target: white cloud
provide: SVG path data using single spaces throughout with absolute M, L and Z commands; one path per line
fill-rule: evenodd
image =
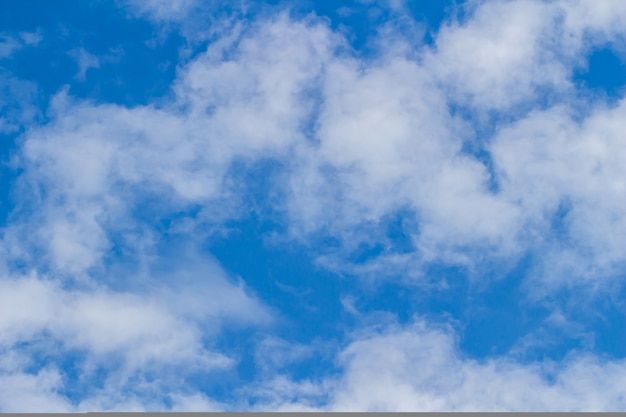
M 467 106 L 472 111 L 495 110 L 506 111 L 520 104 L 528 104 L 542 96 L 547 91 L 565 93 L 573 86 L 570 80 L 573 68 L 582 63 L 582 55 L 591 47 L 624 38 L 626 28 L 621 23 L 626 16 L 624 4 L 618 0 L 591 5 L 583 1 L 561 1 L 549 2 L 536 0 L 473 2 L 466 7 L 470 17 L 462 22 L 454 21 L 443 26 L 436 39 L 436 52 L 427 56 L 427 62 L 437 74 L 444 89 L 449 91 L 453 100 Z
M 437 51 L 429 57 L 433 68 L 442 79 L 442 84 L 447 88 L 463 103 L 469 103 L 470 108 L 507 109 L 523 100 L 533 99 L 537 96 L 536 88 L 543 86 L 559 90 L 567 87 L 569 78 L 567 67 L 559 58 L 558 21 L 562 13 L 561 4 L 536 1 L 499 1 L 475 3 L 468 22 L 445 24 L 436 38 Z
M 59 411 L 84 410 L 164 411 L 170 409 L 197 409 L 208 404 L 221 407 L 192 389 L 181 391 L 185 375 L 208 375 L 231 370 L 237 359 L 213 347 L 225 326 L 232 330 L 248 326 L 267 326 L 273 322 L 273 313 L 251 295 L 241 282 L 233 285 L 214 261 L 198 259 L 183 253 L 170 252 L 175 260 L 160 263 L 142 275 L 119 269 L 108 272 L 122 275 L 116 278 L 104 278 L 105 284 L 88 283 L 77 287 L 65 281 L 35 275 L 0 278 L 0 349 L 3 359 L 0 363 L 0 381 L 6 381 L 13 388 L 0 390 L 0 410 L 34 411 L 42 410 L 16 401 L 21 398 L 42 396 L 50 399 L 40 404 Z M 66 357 L 77 357 L 76 364 L 61 370 L 54 366 Z M 172 396 L 169 406 L 154 400 L 167 398 Z M 69 393 L 82 386 L 80 394 L 68 398 Z M 49 363 L 51 367 L 38 370 L 37 363 Z M 121 287 L 127 290 L 113 290 L 106 287 Z
M 2 279 L 2 318 L 0 324 L 2 328 L 2 346 L 11 347 L 18 343 L 36 340 L 41 334 L 48 334 L 62 343 L 64 349 L 88 350 L 98 361 L 110 354 L 121 354 L 130 368 L 137 368 L 153 361 L 164 363 L 176 362 L 195 363 L 201 366 L 225 366 L 229 364 L 229 359 L 204 351 L 200 342 L 200 333 L 193 323 L 185 322 L 151 300 L 131 294 L 112 293 L 104 290 L 82 291 L 70 291 L 61 289 L 58 283 L 34 278 Z
M 623 360 L 607 360 L 584 354 L 572 354 L 562 362 L 520 363 L 506 356 L 477 360 L 467 358 L 458 349 L 455 335 L 451 330 L 427 325 L 418 319 L 414 324 L 403 327 L 393 326 L 380 330 L 364 331 L 342 351 L 338 358 L 343 371 L 339 377 L 318 381 L 296 382 L 283 378 L 281 384 L 276 381 L 270 384 L 272 396 L 268 396 L 263 409 L 297 410 L 302 409 L 332 411 L 429 411 L 434 412 L 449 411 L 618 411 L 626 409 L 622 386 L 625 382 L 626 364 Z
M 626 406 L 620 387 L 624 381 L 624 362 L 604 362 L 592 357 L 574 357 L 550 369 L 551 364 L 519 364 L 505 358 L 495 358 L 481 362 L 463 358 L 456 348 L 449 332 L 430 328 L 419 322 L 412 328 L 400 329 L 354 342 L 344 352 L 342 358 L 346 368 L 333 408 L 339 410 L 356 409 L 379 410 L 486 411 L 594 410 L 599 411 L 622 410 Z
M 155 299 L 167 307 L 178 317 L 202 323 L 204 334 L 219 331 L 220 327 L 239 325 L 270 325 L 274 320 L 272 311 L 249 292 L 242 278 L 238 277 L 237 282 L 229 278 L 216 261 L 202 254 L 189 245 L 183 245 L 179 248 L 168 247 L 167 253 L 168 259 L 161 260 L 153 269 L 149 276 L 139 278 L 138 286 L 146 285 L 153 288 Z
M 56 392 L 61 383 L 62 379 L 58 371 L 54 369 L 44 369 L 35 374 L 17 372 L 6 375 L 0 367 L 0 411 L 5 413 L 16 412 L 50 412 L 57 413 L 70 412 L 72 408 L 68 400 Z
M 320 113 L 316 121 L 313 145 L 303 145 L 291 177 L 292 198 L 288 202 L 294 232 L 308 237 L 321 230 L 342 240 L 345 252 L 322 258 L 323 264 L 341 266 L 341 259 L 363 243 L 385 243 L 385 220 L 399 211 L 413 212 L 417 227 L 404 230 L 416 249 L 412 256 L 384 249 L 382 255 L 365 266 L 351 267 L 354 273 L 366 269 L 389 275 L 387 268 L 395 264 L 419 268 L 420 262 L 440 260 L 472 266 L 480 259 L 512 259 L 534 247 L 557 238 L 550 222 L 561 200 L 573 205 L 563 227 L 574 236 L 573 263 L 584 251 L 586 259 L 600 267 L 599 276 L 615 276 L 621 264 L 622 235 L 623 225 L 618 202 L 622 200 L 621 169 L 619 163 L 622 148 L 618 110 L 607 111 L 598 102 L 582 113 L 587 127 L 580 131 L 576 117 L 566 117 L 552 126 L 550 135 L 538 115 L 581 110 L 570 76 L 592 47 L 623 39 L 626 28 L 600 7 L 585 19 L 582 14 L 587 6 L 581 2 L 476 2 L 466 21 L 446 24 L 436 38 L 436 49 L 418 48 L 417 57 L 401 48 L 368 61 L 337 56 L 325 66 Z M 492 173 L 488 165 L 464 150 L 466 146 L 482 148 L 497 168 Z M 516 142 L 507 132 L 515 126 L 535 127 L 525 140 Z M 465 105 L 474 118 L 470 124 L 451 113 L 450 106 Z M 542 256 L 555 275 L 565 276 L 578 265 L 559 268 L 549 255 Z M 508 169 L 525 171 L 516 180 L 519 185 L 510 184 Z M 501 112 L 494 126 L 484 129 L 493 109 Z M 533 168 L 533 159 L 550 158 L 539 172 Z M 493 128 L 495 135 L 476 138 L 477 132 Z M 545 113 L 536 100 L 550 95 Z M 623 16 L 622 6 L 616 3 L 615 16 Z M 577 188 L 572 199 L 565 189 Z M 586 139 L 566 138 L 569 133 Z M 545 207 L 540 214 L 534 205 Z
M 294 231 L 299 234 L 324 230 L 343 239 L 348 251 L 369 239 L 380 241 L 380 227 L 386 217 L 407 209 L 414 213 L 419 230 L 407 230 L 424 260 L 458 258 L 457 248 L 480 247 L 509 253 L 515 250 L 514 234 L 520 225 L 519 208 L 489 190 L 489 172 L 482 163 L 462 152 L 463 141 L 470 135 L 461 121 L 450 115 L 445 97 L 430 69 L 404 56 L 384 57 L 379 61 L 365 63 L 350 59 L 336 58 L 325 66 L 321 110 L 317 121 L 313 145 L 303 144 L 291 178 L 292 199 L 288 202 Z
M 626 156 L 626 141 L 621 131 L 622 120 L 626 117 L 626 103 L 622 100 L 613 108 L 598 107 L 583 120 L 577 120 L 563 107 L 533 113 L 517 123 L 500 131 L 491 146 L 491 150 L 502 188 L 503 197 L 520 205 L 523 209 L 527 233 L 542 237 L 533 241 L 536 247 L 546 248 L 539 239 L 549 239 L 548 252 L 545 256 L 545 278 L 549 278 L 541 287 L 547 291 L 545 284 L 561 285 L 582 278 L 589 280 L 615 275 L 626 260 L 622 249 L 626 244 L 626 217 L 623 210 L 623 203 L 626 199 L 626 170 L 622 162 Z M 555 220 L 561 224 L 554 237 L 551 231 Z M 563 219 L 555 219 L 560 209 Z

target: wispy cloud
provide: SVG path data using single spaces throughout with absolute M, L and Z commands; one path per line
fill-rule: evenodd
M 100 61 L 98 57 L 88 52 L 82 47 L 73 50 L 69 52 L 69 55 L 76 60 L 76 63 L 78 67 L 78 71 L 75 77 L 79 80 L 84 81 L 86 78 L 87 71 L 92 68 L 96 69 L 100 67 Z

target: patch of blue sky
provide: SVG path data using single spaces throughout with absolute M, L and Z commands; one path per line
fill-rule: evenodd
M 309 341 L 320 334 L 335 335 L 341 330 L 334 319 L 341 311 L 340 297 L 342 288 L 346 285 L 340 277 L 322 270 L 311 261 L 311 252 L 299 245 L 291 245 L 287 248 L 269 243 L 265 239 L 267 227 L 254 216 L 238 223 L 237 228 L 224 239 L 214 239 L 208 246 L 209 251 L 215 256 L 226 269 L 241 277 L 253 277 L 248 284 L 263 300 L 271 300 L 269 304 L 276 308 L 280 315 L 284 315 L 286 329 L 291 339 L 297 342 Z
M 3 29 L 9 33 L 31 32 L 39 35 L 41 40 L 37 47 L 24 48 L 18 51 L 6 65 L 18 77 L 35 82 L 45 107 L 49 97 L 59 92 L 64 86 L 68 86 L 71 96 L 99 103 L 115 103 L 131 106 L 151 103 L 167 94 L 174 79 L 180 48 L 184 41 L 176 32 L 168 33 L 163 39 L 148 22 L 138 19 L 128 19 L 127 13 L 113 3 L 102 2 L 91 4 L 63 1 L 53 3 L 42 1 L 34 1 L 6 9 L 0 18 Z
M 610 45 L 601 46 L 594 48 L 590 51 L 584 65 L 578 68 L 574 76 L 574 81 L 581 87 L 603 95 L 612 100 L 619 100 L 623 95 L 626 84 L 626 55 L 623 50 L 616 49 Z

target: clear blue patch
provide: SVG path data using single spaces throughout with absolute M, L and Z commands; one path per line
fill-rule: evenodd
M 347 258 L 348 261 L 357 265 L 361 265 L 374 260 L 380 256 L 410 254 L 416 250 L 413 239 L 419 232 L 419 227 L 418 222 L 413 211 L 407 208 L 385 216 L 376 224 L 369 224 L 360 226 L 363 228 L 371 229 L 375 238 L 360 243 L 357 248 L 350 253 Z
M 626 88 L 626 60 L 624 56 L 619 54 L 609 46 L 592 51 L 588 58 L 586 66 L 577 70 L 574 76 L 574 82 L 581 88 L 600 93 L 609 98 L 616 99 L 623 96 Z
M 38 46 L 26 47 L 16 52 L 7 66 L 18 78 L 35 81 L 45 102 L 65 85 L 70 85 L 70 95 L 82 98 L 87 98 L 100 103 L 116 103 L 131 106 L 148 103 L 167 95 L 179 60 L 179 48 L 184 42 L 174 31 L 162 40 L 158 40 L 158 34 L 148 21 L 137 19 L 127 19 L 126 12 L 116 7 L 113 3 L 101 2 L 93 3 L 66 1 L 53 2 L 34 0 L 17 4 L 4 9 L 0 17 L 0 27 L 15 33 L 23 31 L 37 32 L 42 36 Z M 100 67 L 87 70 L 85 80 L 75 78 L 79 70 L 76 58 L 71 55 L 77 48 L 82 48 L 99 59 Z
M 587 329 L 594 332 L 595 336 L 595 350 L 599 352 L 604 352 L 612 357 L 621 359 L 626 358 L 626 324 L 626 291 L 623 284 L 606 298 L 601 300 L 598 310 L 600 314 L 595 313 L 594 310 L 589 311 L 592 319 L 587 325 Z
M 13 185 L 18 177 L 19 173 L 11 167 L 10 162 L 15 151 L 14 138 L 10 136 L 6 136 L 0 135 L 0 220 L 0 227 L 6 226 L 9 215 L 13 209 L 15 202 L 13 194 Z
M 556 239 L 560 242 L 564 242 L 568 240 L 569 234 L 567 222 L 567 216 L 572 208 L 572 202 L 568 199 L 563 199 L 559 204 L 555 212 L 552 217 L 551 221 L 551 225 L 553 236 Z
M 296 244 L 278 245 L 268 242 L 267 238 L 274 230 L 271 224 L 264 223 L 254 216 L 231 225 L 233 231 L 226 237 L 212 239 L 205 248 L 231 273 L 242 277 L 251 291 L 255 294 L 278 315 L 278 322 L 269 334 L 289 341 L 308 345 L 320 339 L 328 343 L 333 340 L 340 340 L 346 329 L 345 313 L 340 303 L 341 295 L 349 283 L 333 274 L 323 271 L 313 264 L 311 254 L 307 249 Z M 203 389 L 220 397 L 233 395 L 231 391 L 245 381 L 251 381 L 262 375 L 255 361 L 254 352 L 258 343 L 265 333 L 234 332 L 228 331 L 227 336 L 218 340 L 218 347 L 234 352 L 238 360 L 237 373 L 216 384 L 206 381 Z M 332 369 L 332 360 L 315 351 L 312 356 L 284 367 L 295 377 L 322 375 Z
M 465 141 L 461 150 L 461 153 L 469 156 L 480 162 L 488 172 L 487 187 L 489 191 L 495 194 L 500 190 L 500 185 L 491 154 L 486 148 L 485 150 L 486 143 L 482 143 Z
M 532 328 L 547 312 L 541 306 L 538 312 L 535 308 L 524 303 L 525 294 L 521 286 L 524 278 L 530 270 L 532 258 L 525 258 L 506 276 L 498 279 L 482 278 L 490 281 L 488 286 L 482 284 L 478 286 L 470 285 L 466 294 L 465 308 L 460 318 L 461 336 L 460 347 L 464 352 L 472 357 L 484 358 L 489 356 L 506 354 L 515 344 L 522 337 L 529 332 Z

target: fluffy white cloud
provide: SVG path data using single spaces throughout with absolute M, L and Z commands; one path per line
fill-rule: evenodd
M 569 76 L 586 44 L 620 38 L 623 29 L 604 13 L 584 22 L 577 18 L 583 3 L 548 3 L 529 1 L 476 3 L 466 22 L 447 24 L 438 35 L 435 49 L 424 48 L 417 58 L 400 47 L 368 60 L 346 54 L 343 41 L 321 21 L 292 21 L 286 14 L 232 29 L 181 70 L 174 86 L 175 100 L 162 106 L 125 107 L 74 102 L 62 94 L 56 98 L 54 122 L 27 135 L 20 164 L 26 168 L 25 184 L 46 189 L 45 195 L 32 194 L 43 209 L 27 222 L 42 224 L 36 235 L 21 229 L 7 234 L 17 242 L 28 241 L 43 250 L 52 266 L 75 275 L 99 265 L 114 240 L 130 247 L 155 245 L 154 237 L 133 211 L 148 197 L 159 202 L 150 213 L 154 219 L 199 206 L 203 217 L 219 221 L 239 214 L 243 186 L 233 181 L 231 169 L 235 162 L 250 166 L 256 162 L 274 158 L 288 167 L 277 187 L 284 197 L 277 207 L 288 211 L 290 231 L 304 239 L 321 231 L 342 240 L 345 256 L 364 242 L 375 243 L 385 240 L 385 220 L 404 210 L 414 217 L 414 227 L 405 231 L 415 251 L 404 263 L 414 266 L 437 259 L 472 265 L 476 251 L 487 251 L 488 256 L 515 256 L 553 233 L 548 220 L 566 195 L 556 167 L 544 166 L 541 174 L 551 186 L 542 193 L 521 192 L 536 188 L 530 153 L 543 133 L 537 128 L 524 149 L 508 131 L 536 125 L 537 111 L 525 115 L 514 112 L 496 125 L 496 135 L 479 144 L 493 161 L 495 170 L 465 150 L 475 141 L 473 127 L 450 111 L 451 89 L 461 88 L 481 102 L 466 102 L 477 113 L 486 107 L 507 110 L 517 102 L 534 98 L 537 87 L 548 88 L 564 100 L 571 99 Z M 567 201 L 573 206 L 565 227 L 580 235 L 590 236 L 587 218 L 599 196 L 596 188 Z M 566 143 L 554 138 L 539 141 L 558 159 L 567 159 Z M 594 256 L 619 251 L 619 240 L 609 242 L 596 241 Z M 619 125 L 609 122 L 602 131 L 588 131 L 588 142 L 597 134 L 618 137 Z M 389 250 L 375 261 L 390 264 L 407 255 Z M 575 132 L 577 122 L 571 117 L 553 128 Z M 466 50 L 496 59 L 495 63 L 467 57 Z M 569 57 L 559 52 L 566 41 L 573 44 Z M 619 152 L 619 138 L 604 145 Z M 568 107 L 558 104 L 544 113 L 552 114 Z M 619 167 L 603 174 L 619 179 Z M 507 178 L 518 174 L 514 191 Z M 601 218 L 611 217 L 616 208 L 607 209 Z M 619 261 L 619 255 L 610 255 L 605 262 Z M 595 163 L 606 164 L 598 154 Z M 177 227 L 194 227 L 182 221 Z M 514 38 L 519 48 L 509 46 Z
M 56 392 L 61 383 L 62 378 L 58 371 L 53 369 L 44 369 L 35 374 L 20 372 L 5 374 L 0 367 L 0 411 L 5 412 L 53 412 L 58 413 L 69 412 L 72 408 L 67 399 L 62 395 Z
M 218 43 L 183 70 L 175 88 L 178 98 L 163 109 L 150 106 L 131 108 L 74 101 L 61 92 L 51 106 L 52 122 L 27 134 L 18 162 L 26 171 L 21 180 L 21 198 L 39 206 L 37 213 L 27 212 L 22 218 L 25 223 L 16 223 L 7 230 L 7 239 L 15 242 L 11 249 L 15 256 L 27 256 L 33 246 L 44 250 L 44 259 L 57 270 L 77 275 L 99 265 L 115 238 L 131 247 L 152 245 L 152 235 L 131 212 L 144 200 L 154 199 L 151 221 L 200 205 L 202 217 L 221 219 L 238 216 L 236 186 L 226 176 L 235 160 L 252 163 L 266 158 L 287 156 L 293 143 L 303 138 L 300 129 L 312 104 L 305 98 L 310 85 L 318 75 L 332 42 L 329 30 L 321 25 L 291 22 L 283 15 L 274 21 L 251 28 L 238 42 L 236 51 L 227 55 L 228 44 Z M 33 234 L 33 224 L 41 225 Z
M 322 263 L 343 269 L 341 258 L 362 244 L 385 244 L 385 222 L 397 212 L 413 212 L 415 227 L 404 230 L 416 248 L 412 256 L 389 249 L 367 265 L 351 269 L 356 272 L 368 270 L 380 274 L 397 264 L 405 274 L 425 261 L 441 260 L 473 266 L 478 259 L 511 259 L 533 247 L 542 247 L 545 253 L 560 252 L 560 263 L 576 263 L 576 252 L 581 248 L 591 262 L 602 266 L 598 276 L 614 276 L 622 262 L 622 216 L 617 208 L 623 199 L 622 170 L 619 164 L 623 148 L 618 121 L 622 112 L 594 104 L 582 112 L 571 77 L 593 45 L 622 45 L 626 28 L 601 7 L 582 19 L 587 6 L 581 2 L 473 2 L 467 20 L 445 25 L 435 39 L 436 48 L 421 47 L 416 56 L 399 47 L 368 61 L 337 56 L 325 66 L 321 102 L 312 144 L 303 146 L 291 182 L 292 196 L 288 203 L 295 231 L 305 234 L 322 230 L 342 240 L 346 252 Z M 545 249 L 545 240 L 558 241 L 552 222 L 558 214 L 559 203 L 565 203 L 570 211 L 561 227 L 576 238 L 565 246 L 572 250 L 571 262 L 556 248 Z M 449 109 L 460 104 L 472 114 L 471 124 Z M 569 275 L 548 256 L 542 256 L 555 275 Z M 573 112 L 552 125 L 542 121 L 559 112 Z M 517 141 L 509 131 L 526 128 L 527 139 Z M 466 150 L 475 147 L 487 154 L 487 163 Z M 623 16 L 623 6 L 615 3 L 615 16 Z M 497 110 L 500 114 L 493 122 L 491 110 Z M 479 134 L 475 132 L 495 131 L 494 136 Z M 580 164 L 598 167 L 580 170 Z M 546 98 L 549 108 L 537 102 Z M 566 190 L 576 188 L 575 198 Z
M 626 406 L 620 386 L 624 383 L 625 365 L 622 361 L 605 362 L 593 357 L 573 357 L 560 364 L 519 364 L 506 358 L 493 358 L 482 362 L 464 358 L 455 347 L 453 338 L 448 332 L 430 328 L 418 322 L 413 328 L 395 330 L 354 342 L 344 352 L 342 358 L 346 367 L 346 374 L 343 378 L 333 408 L 340 410 L 357 409 L 377 410 L 490 411 L 568 410 L 577 411 L 587 410 L 606 411 L 622 409 Z
M 526 0 L 514 1 L 470 2 L 466 9 L 469 16 L 461 22 L 455 21 L 443 26 L 436 38 L 436 52 L 427 56 L 426 61 L 436 72 L 444 88 L 450 93 L 453 100 L 478 113 L 485 110 L 507 111 L 520 104 L 532 105 L 529 101 L 538 99 L 547 91 L 564 93 L 572 87 L 571 78 L 573 68 L 583 63 L 582 56 L 590 47 L 624 39 L 625 29 L 621 23 L 626 16 L 626 9 L 621 1 L 608 1 L 598 5 L 591 5 L 583 1 L 560 1 L 552 2 Z
M 498 1 L 475 4 L 469 20 L 463 23 L 454 22 L 442 28 L 436 39 L 437 51 L 429 57 L 443 82 L 461 102 L 483 109 L 506 109 L 519 102 L 536 96 L 536 87 L 545 86 L 561 89 L 567 86 L 569 77 L 567 69 L 558 58 L 557 22 L 562 12 L 560 4 L 535 1 L 524 1 L 518 2 Z
M 616 274 L 626 260 L 623 248 L 626 243 L 626 217 L 623 210 L 623 203 L 626 199 L 626 169 L 622 163 L 626 155 L 626 139 L 622 133 L 622 122 L 626 116 L 626 103 L 622 100 L 612 108 L 600 107 L 582 120 L 577 119 L 570 111 L 561 107 L 533 113 L 514 125 L 501 130 L 490 147 L 502 189 L 502 197 L 521 206 L 525 221 L 525 234 L 539 236 L 531 239 L 535 247 L 548 248 L 545 260 L 544 282 L 540 287 L 548 291 L 554 285 L 575 284 L 568 280 L 593 280 Z M 543 238 L 550 242 L 540 242 Z
M 271 314 L 240 287 L 228 283 L 217 265 L 186 262 L 186 270 L 168 270 L 169 274 L 140 279 L 132 284 L 134 292 L 114 292 L 102 286 L 82 288 L 66 288 L 60 281 L 33 276 L 0 279 L 0 348 L 3 358 L 0 364 L 0 380 L 5 388 L 0 391 L 0 408 L 4 411 L 35 411 L 50 408 L 58 411 L 77 410 L 147 410 L 177 408 L 198 408 L 211 402 L 195 392 L 179 392 L 181 378 L 188 374 L 208 374 L 229 369 L 236 360 L 212 348 L 222 326 L 262 325 L 270 323 Z M 82 358 L 75 365 L 78 377 L 71 377 L 53 366 L 37 369 L 38 360 L 51 364 L 68 355 Z M 93 384 L 72 402 L 65 397 L 79 382 Z M 172 394 L 171 406 L 156 404 L 150 397 L 166 398 Z M 42 408 L 33 408 L 28 396 L 50 399 L 40 404 Z M 104 382 L 98 383 L 99 375 L 104 375 Z
M 338 361 L 344 372 L 341 376 L 320 381 L 293 381 L 283 377 L 270 381 L 268 390 L 259 392 L 268 400 L 261 409 L 345 411 L 435 411 L 614 411 L 623 410 L 626 406 L 622 388 L 626 377 L 626 363 L 622 360 L 607 360 L 585 354 L 572 354 L 562 362 L 521 363 L 507 356 L 476 360 L 465 357 L 458 349 L 456 336 L 449 328 L 433 327 L 420 320 L 411 325 L 386 327 L 381 330 L 365 330 L 339 354 Z
M 36 341 L 41 335 L 47 335 L 60 341 L 64 350 L 79 349 L 86 350 L 101 360 L 109 354 L 121 354 L 128 367 L 137 368 L 153 361 L 165 363 L 182 361 L 187 364 L 196 363 L 203 366 L 226 366 L 230 364 L 227 358 L 204 351 L 199 330 L 193 322 L 185 321 L 169 312 L 166 307 L 145 296 L 110 292 L 103 290 L 84 291 L 76 290 L 63 290 L 57 282 L 33 277 L 22 277 L 17 279 L 2 279 L 2 317 L 0 325 L 2 329 L 2 346 L 9 347 L 22 343 Z

